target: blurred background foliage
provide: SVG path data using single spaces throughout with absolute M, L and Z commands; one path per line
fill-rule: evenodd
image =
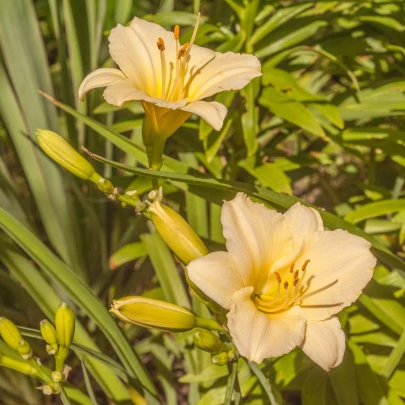
M 63 135 L 70 143 L 134 168 L 147 165 L 141 142 L 142 108 L 134 102 L 119 108 L 104 103 L 101 90 L 90 93 L 85 103 L 78 103 L 77 90 L 84 76 L 99 67 L 114 66 L 108 52 L 108 33 L 117 23 L 126 24 L 134 15 L 170 28 L 179 23 L 183 44 L 190 37 L 199 9 L 203 17 L 195 43 L 221 51 L 255 53 L 262 62 L 263 75 L 241 91 L 222 93 L 216 97 L 230 109 L 220 133 L 193 116 L 167 143 L 163 172 L 177 172 L 179 177 L 163 182 L 166 203 L 182 213 L 211 250 L 224 249 L 219 205 L 243 186 L 216 188 L 184 182 L 182 175 L 198 173 L 224 180 L 242 182 L 266 197 L 265 201 L 281 211 L 291 205 L 293 195 L 336 215 L 323 217 L 329 227 L 350 229 L 371 239 L 380 260 L 373 280 L 357 303 L 340 315 L 349 342 L 343 365 L 327 374 L 298 351 L 262 364 L 262 369 L 275 383 L 275 388 L 285 404 L 400 405 L 405 397 L 405 330 L 404 273 L 405 207 L 404 189 L 405 161 L 405 76 L 405 2 L 401 0 L 349 1 L 193 0 L 4 0 L 0 2 L 0 225 L 7 232 L 0 234 L 0 314 L 23 326 L 37 328 L 38 321 L 51 315 L 62 300 L 75 304 L 80 322 L 76 335 L 77 346 L 70 360 L 72 385 L 88 394 L 93 404 L 132 404 L 151 403 L 215 405 L 223 402 L 228 368 L 211 365 L 209 355 L 193 349 L 189 333 L 170 335 L 126 325 L 117 326 L 106 310 L 114 297 L 139 294 L 171 301 L 204 315 L 206 310 L 187 290 L 180 265 L 148 222 L 57 167 L 37 148 L 33 135 L 37 128 L 51 129 Z M 59 403 L 57 398 L 45 398 L 36 391 L 34 382 L 16 373 L 0 368 L 0 405 L 30 405 Z M 99 172 L 122 188 L 136 188 L 141 195 L 152 190 L 150 179 L 93 161 Z M 266 404 L 260 383 L 243 360 L 239 366 L 244 404 Z M 62 103 L 59 110 L 37 92 L 42 90 Z M 86 403 L 74 389 L 69 396 L 73 404 Z M 33 346 L 45 361 L 43 346 L 33 339 Z M 148 397 L 138 383 L 151 392 Z M 1 352 L 8 348 L 0 341 Z

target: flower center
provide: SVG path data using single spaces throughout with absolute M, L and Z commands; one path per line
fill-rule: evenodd
M 176 42 L 175 69 L 175 75 L 174 80 L 169 79 L 167 83 L 167 75 L 165 51 L 166 50 L 163 38 L 159 37 L 157 41 L 157 46 L 160 52 L 162 80 L 162 99 L 169 101 L 176 101 L 184 99 L 185 80 L 188 69 L 189 57 L 193 43 L 194 43 L 200 20 L 200 13 L 198 13 L 196 22 L 190 42 L 181 46 L 179 41 L 180 29 L 177 24 L 174 28 L 173 34 Z
M 260 311 L 267 313 L 273 313 L 282 311 L 288 309 L 294 305 L 331 287 L 337 283 L 337 278 L 335 281 L 305 295 L 307 288 L 303 287 L 303 283 L 306 276 L 307 267 L 310 261 L 311 260 L 306 260 L 300 269 L 294 270 L 295 263 L 292 264 L 288 273 L 284 280 L 281 277 L 279 272 L 275 271 L 273 274 L 278 284 L 276 293 L 272 296 L 269 291 L 263 294 L 256 294 L 254 297 L 254 303 Z

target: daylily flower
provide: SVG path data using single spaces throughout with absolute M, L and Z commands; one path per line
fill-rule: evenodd
M 228 328 L 235 344 L 241 355 L 252 361 L 259 363 L 265 358 L 277 357 L 286 354 L 298 346 L 316 363 L 327 371 L 341 363 L 345 348 L 345 335 L 335 314 L 355 301 L 372 276 L 377 259 L 370 253 L 370 243 L 343 230 L 324 231 L 322 220 L 317 211 L 297 203 L 283 215 L 260 204 L 253 202 L 240 192 L 233 200 L 223 204 L 221 219 L 228 252 L 215 252 L 191 262 L 188 267 L 188 277 L 209 297 L 227 310 Z
M 81 101 L 89 90 L 99 87 L 105 87 L 104 98 L 110 104 L 121 106 L 127 101 L 134 100 L 140 101 L 145 111 L 145 118 L 143 126 L 143 136 L 150 163 L 158 168 L 165 140 L 177 130 L 192 113 L 199 115 L 216 130 L 220 130 L 227 112 L 226 106 L 216 101 L 207 102 L 201 100 L 222 91 L 241 89 L 254 78 L 261 75 L 260 61 L 254 56 L 246 54 L 221 53 L 200 47 L 194 44 L 200 18 L 199 14 L 190 43 L 179 45 L 179 26 L 174 27 L 174 32 L 167 31 L 158 25 L 135 17 L 127 27 L 118 24 L 111 32 L 109 39 L 109 50 L 112 58 L 121 69 L 102 68 L 90 73 L 83 81 L 78 92 Z

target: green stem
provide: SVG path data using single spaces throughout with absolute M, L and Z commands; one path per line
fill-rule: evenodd
M 63 369 L 64 363 L 69 353 L 69 349 L 64 347 L 60 346 L 58 351 L 56 355 L 55 356 L 55 371 L 62 373 L 63 371 Z
M 218 331 L 221 332 L 225 332 L 225 330 L 223 328 L 219 323 L 212 319 L 208 319 L 204 318 L 196 317 L 196 327 L 200 327 L 205 329 Z
M 232 401 L 232 397 L 233 397 L 235 405 L 239 405 L 242 404 L 242 400 L 241 393 L 237 376 L 238 361 L 233 361 L 232 363 L 228 363 L 228 367 L 229 375 L 227 383 L 224 401 L 224 405 L 231 405 Z
M 278 402 L 274 393 L 273 390 L 272 386 L 270 382 L 263 373 L 256 363 L 250 362 L 249 361 L 249 366 L 254 374 L 255 374 L 263 388 L 265 392 L 266 393 L 271 405 L 278 405 Z

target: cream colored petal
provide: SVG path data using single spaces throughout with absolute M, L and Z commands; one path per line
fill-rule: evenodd
M 261 204 L 252 202 L 250 198 L 239 192 L 233 200 L 225 202 L 222 209 L 221 219 L 223 227 L 223 232 L 226 239 L 226 247 L 232 258 L 246 285 L 256 286 L 256 292 L 260 290 L 267 278 L 268 272 L 275 261 L 293 250 L 293 240 L 288 226 L 282 214 L 268 208 Z
M 216 130 L 219 131 L 222 127 L 224 119 L 227 113 L 227 108 L 222 104 L 217 102 L 195 101 L 181 108 L 183 110 L 192 113 L 196 114 L 202 118 L 210 125 Z
M 232 297 L 232 305 L 230 311 L 227 315 L 228 321 L 228 327 L 234 342 L 240 354 L 245 357 L 250 361 L 261 363 L 266 358 L 276 357 L 281 356 L 289 352 L 302 343 L 304 337 L 306 320 L 305 314 L 297 305 L 286 311 L 275 314 L 266 314 L 258 310 L 250 298 L 253 292 L 253 287 L 247 287 L 235 293 Z
M 230 52 L 224 53 L 216 53 L 214 57 L 197 46 L 193 46 L 190 56 L 190 64 L 191 78 L 188 93 L 190 100 L 199 100 L 213 95 L 219 92 L 229 90 L 238 90 L 246 86 L 252 79 L 261 75 L 261 65 L 259 61 L 255 56 L 247 54 L 239 54 Z M 193 57 L 195 58 L 196 64 L 193 63 Z M 198 53 L 202 54 L 201 58 Z
M 85 77 L 79 88 L 79 98 L 82 102 L 87 92 L 95 88 L 104 87 L 125 81 L 127 80 L 126 76 L 118 69 L 108 68 L 101 68 L 94 71 Z
M 119 24 L 116 28 L 112 29 L 109 38 L 110 43 L 109 48 L 111 56 L 128 78 L 132 79 L 135 88 L 144 91 L 153 97 L 161 97 L 162 85 L 162 76 L 160 52 L 157 46 L 157 42 L 159 37 L 163 39 L 165 44 L 165 55 L 168 68 L 166 73 L 168 78 L 175 65 L 176 51 L 175 52 L 176 43 L 172 32 L 167 31 L 158 25 L 135 17 L 132 21 L 130 25 L 125 27 Z
M 306 290 L 303 295 L 315 294 L 303 300 L 301 305 L 306 313 L 309 320 L 324 320 L 335 314 L 355 301 L 372 277 L 374 268 L 377 261 L 370 251 L 371 244 L 364 239 L 341 230 L 333 231 L 319 231 L 306 238 L 304 250 L 296 264 L 299 269 L 306 259 L 311 260 L 307 266 L 306 276 L 303 285 Z M 329 287 L 320 292 L 315 293 L 324 287 Z
M 343 359 L 346 345 L 345 339 L 345 335 L 342 329 L 339 321 L 337 317 L 333 317 L 324 321 L 308 321 L 305 334 L 305 338 L 301 346 L 301 348 L 308 357 L 320 366 L 327 371 L 340 365 Z
M 187 100 L 181 100 L 177 102 L 171 102 L 158 98 L 152 97 L 145 92 L 137 89 L 133 86 L 132 81 L 129 79 L 124 82 L 121 82 L 107 87 L 104 92 L 104 97 L 107 102 L 113 105 L 121 106 L 127 101 L 134 100 L 143 101 L 162 107 L 172 109 L 178 109 L 184 106 L 187 102 Z
M 295 203 L 290 209 L 285 212 L 284 216 L 290 228 L 294 241 L 294 245 L 298 248 L 303 242 L 306 236 L 314 232 L 323 230 L 323 222 L 321 217 L 319 213 L 314 209 L 303 205 L 299 203 Z
M 231 297 L 234 292 L 239 290 L 245 286 L 240 275 L 236 269 L 234 264 L 231 258 L 227 252 L 215 252 L 192 261 L 187 267 L 188 272 L 188 276 L 193 283 L 210 298 L 226 309 L 229 309 L 231 305 Z

